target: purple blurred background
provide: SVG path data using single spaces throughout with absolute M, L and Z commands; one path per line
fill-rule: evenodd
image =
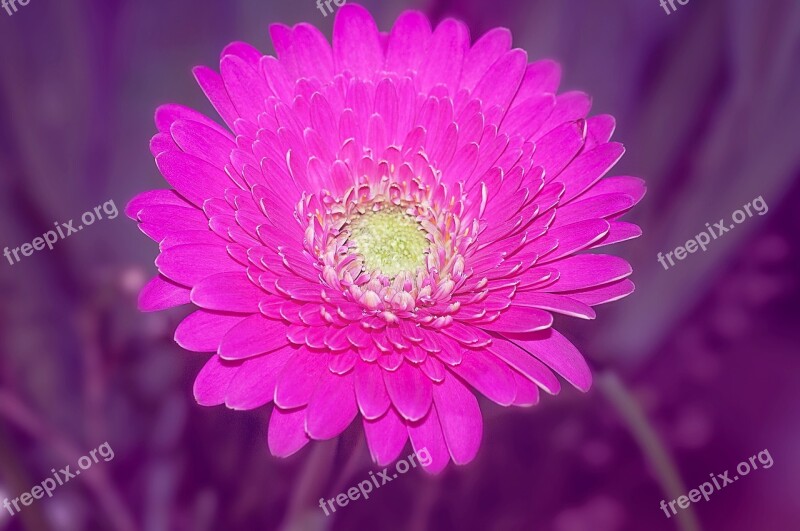
M 570 389 L 530 410 L 506 409 L 484 402 L 484 442 L 475 462 L 431 478 L 417 469 L 326 518 L 316 503 L 362 481 L 373 470 L 358 427 L 337 441 L 311 444 L 287 461 L 270 457 L 266 444 L 267 408 L 245 413 L 195 405 L 190 385 L 206 356 L 184 352 L 172 342 L 172 331 L 187 310 L 142 315 L 136 309 L 135 294 L 154 269 L 156 246 L 122 216 L 100 222 L 15 265 L 0 264 L 0 499 L 17 496 L 107 440 L 116 454 L 13 517 L 0 507 L 1 530 L 178 530 L 320 529 L 443 530 L 454 529 L 583 531 L 800 529 L 800 422 L 798 272 L 800 268 L 800 150 L 796 128 L 800 120 L 800 4 L 795 0 L 695 0 L 668 16 L 656 0 L 501 0 L 364 1 L 385 31 L 403 9 L 419 8 L 438 20 L 452 14 L 467 21 L 475 38 L 493 26 L 507 26 L 532 59 L 550 57 L 563 63 L 563 90 L 582 89 L 594 97 L 593 113 L 614 113 L 627 154 L 614 172 L 645 177 L 650 192 L 629 218 L 641 224 L 646 235 L 612 250 L 632 260 L 637 292 L 627 299 L 600 309 L 597 321 L 556 323 L 584 350 L 597 377 L 587 396 Z M 11 17 L 0 9 L 0 243 L 13 248 L 110 199 L 121 209 L 137 192 L 164 186 L 148 151 L 153 112 L 159 103 L 178 102 L 212 113 L 189 72 L 195 64 L 216 65 L 221 48 L 232 40 L 246 40 L 271 54 L 267 24 L 309 21 L 330 34 L 333 16 L 323 17 L 313 0 L 155 1 L 92 0 L 32 1 Z M 669 520 L 658 506 L 662 499 L 671 500 L 767 448 L 775 466 L 754 472 Z M 666 272 L 655 259 L 760 195 L 770 212 L 750 219 Z

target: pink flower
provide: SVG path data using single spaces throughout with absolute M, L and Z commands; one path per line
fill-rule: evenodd
M 622 145 L 608 141 L 615 126 L 612 116 L 587 117 L 590 99 L 579 91 L 556 95 L 561 70 L 551 60 L 529 63 L 525 51 L 512 48 L 509 30 L 493 29 L 471 46 L 467 28 L 457 20 L 445 20 L 432 31 L 426 17 L 414 11 L 402 14 L 389 34 L 381 33 L 364 7 L 348 4 L 337 13 L 332 47 L 312 25 L 270 27 L 278 58 L 263 55 L 247 44 L 233 43 L 223 50 L 219 74 L 202 66 L 195 70 L 196 79 L 228 128 L 179 104 L 159 107 L 155 120 L 159 131 L 150 144 L 159 169 L 173 189 L 146 192 L 133 199 L 126 210 L 146 235 L 159 242 L 158 274 L 139 297 L 142 310 L 153 311 L 189 303 L 199 307 L 177 327 L 174 340 L 186 350 L 215 353 L 197 376 L 194 392 L 198 403 L 247 410 L 274 402 L 268 430 L 269 449 L 278 457 L 293 454 L 310 441 L 334 438 L 360 416 L 372 458 L 381 466 L 398 458 L 409 438 L 414 449 L 428 448 L 431 472 L 473 460 L 481 443 L 482 417 L 473 389 L 502 406 L 536 405 L 540 389 L 555 395 L 561 387 L 555 373 L 582 391 L 591 387 L 591 372 L 578 350 L 553 328 L 553 312 L 592 320 L 595 306 L 632 293 L 629 263 L 611 255 L 576 253 L 636 237 L 640 228 L 617 219 L 645 194 L 642 181 L 632 177 L 602 177 L 623 155 Z

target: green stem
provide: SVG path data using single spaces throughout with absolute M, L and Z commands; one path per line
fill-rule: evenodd
M 687 492 L 676 467 L 670 455 L 636 399 L 627 389 L 619 377 L 611 372 L 605 372 L 597 377 L 597 386 L 600 390 L 617 410 L 655 472 L 659 483 L 669 500 L 674 500 Z M 683 531 L 700 531 L 701 527 L 692 507 L 677 512 L 676 525 Z

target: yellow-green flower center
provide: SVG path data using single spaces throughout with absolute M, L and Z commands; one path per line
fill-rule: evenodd
M 369 271 L 379 270 L 386 276 L 393 277 L 402 272 L 414 272 L 425 265 L 425 252 L 428 248 L 429 244 L 422 229 L 414 218 L 397 208 L 389 208 L 376 211 L 369 211 L 355 218 L 350 224 L 350 235 L 348 239 L 355 247 L 355 251 L 362 256 L 365 268 Z

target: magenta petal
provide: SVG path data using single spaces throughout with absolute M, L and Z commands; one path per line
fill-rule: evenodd
M 592 249 L 614 244 L 633 239 L 642 235 L 642 231 L 640 227 L 634 224 L 620 221 L 611 221 L 609 232 L 602 238 L 587 249 Z
M 624 211 L 636 204 L 634 198 L 626 194 L 620 193 L 608 193 L 610 194 L 595 195 L 588 197 L 584 195 L 574 201 L 559 207 L 557 217 L 553 227 L 558 227 L 585 220 L 595 218 L 606 218 Z
M 573 298 L 560 294 L 541 293 L 533 291 L 520 291 L 515 294 L 512 304 L 525 307 L 531 307 L 580 318 L 589 319 L 594 319 L 596 315 L 595 311 L 588 305 Z
M 319 384 L 319 379 L 325 372 L 329 372 L 328 367 L 329 355 L 311 351 L 301 348 L 287 361 L 283 369 L 279 375 L 275 390 L 275 395 L 274 399 L 277 406 L 287 409 L 306 406 L 310 400 L 313 393 Z
M 435 408 L 438 414 L 445 440 L 454 463 L 459 464 L 465 464 L 473 460 L 480 446 L 482 435 L 482 421 L 481 412 L 476 398 L 459 380 L 452 375 L 448 375 L 442 383 L 434 386 L 433 393 Z
M 183 152 L 168 151 L 156 156 L 156 164 L 167 182 L 171 185 L 183 196 L 196 206 L 202 206 L 204 200 L 213 197 L 223 197 L 225 188 L 234 185 L 224 171 L 203 160 Z
M 173 123 L 170 128 L 170 132 L 175 142 L 183 151 L 199 158 L 223 170 L 225 165 L 230 163 L 231 152 L 236 146 L 229 133 L 221 132 L 219 126 L 214 127 L 193 121 L 185 120 L 180 120 Z
M 310 399 L 306 412 L 306 431 L 311 438 L 318 440 L 326 440 L 337 436 L 348 427 L 355 418 L 358 412 L 353 382 L 353 374 L 343 375 L 332 374 L 330 371 L 323 371 L 320 375 L 317 387 Z
M 514 371 L 514 379 L 516 386 L 516 394 L 513 403 L 514 406 L 523 407 L 527 407 L 535 405 L 539 402 L 539 397 L 540 395 L 538 386 L 520 374 Z
M 558 394 L 560 390 L 561 386 L 558 380 L 555 376 L 545 365 L 535 358 L 528 352 L 507 340 L 496 338 L 489 350 L 500 359 L 551 394 Z
M 138 221 L 138 214 L 143 208 L 153 206 L 164 206 L 168 205 L 173 206 L 187 207 L 191 208 L 193 206 L 174 190 L 152 190 L 139 194 L 130 200 L 125 209 L 125 214 L 134 221 Z
M 422 63 L 419 68 L 418 79 L 422 93 L 427 93 L 435 86 L 439 84 L 445 84 L 453 94 L 460 81 L 462 65 L 469 43 L 469 32 L 464 24 L 453 19 L 446 19 L 437 26 L 434 32 Z
M 164 249 L 156 260 L 156 265 L 164 276 L 185 285 L 194 285 L 206 278 L 216 274 L 243 270 L 241 265 L 233 260 L 224 246 L 220 245 L 198 244 L 180 245 Z
M 289 342 L 286 337 L 288 327 L 282 322 L 269 319 L 259 314 L 255 314 L 239 322 L 226 333 L 219 346 L 219 354 L 222 358 L 233 360 L 246 358 L 270 352 L 280 348 L 288 346 Z
M 543 93 L 555 93 L 559 86 L 561 75 L 561 68 L 559 64 L 551 60 L 541 60 L 528 65 L 519 92 L 518 99 L 523 99 Z
M 553 318 L 551 314 L 543 310 L 535 308 L 527 308 L 519 306 L 513 306 L 499 314 L 499 318 L 492 322 L 477 325 L 484 330 L 496 332 L 518 333 L 533 332 L 549 328 L 553 322 Z
M 600 240 L 610 232 L 610 223 L 601 219 L 592 219 L 577 222 L 572 224 L 549 230 L 547 234 L 548 238 L 553 238 L 557 240 L 558 244 L 554 252 L 548 254 L 537 263 L 544 265 L 574 254 L 589 247 Z
M 394 406 L 403 417 L 409 420 L 418 420 L 425 416 L 432 404 L 431 381 L 419 368 L 404 361 L 396 371 L 382 371 L 386 388 Z
M 235 120 L 239 117 L 237 112 L 226 91 L 221 76 L 216 72 L 206 67 L 195 67 L 193 71 L 194 76 L 208 99 L 228 126 L 233 129 Z
M 517 92 L 523 77 L 527 63 L 527 55 L 523 50 L 515 49 L 506 53 L 492 65 L 477 85 L 472 96 L 482 101 L 487 109 L 496 104 L 505 110 Z M 502 79 L 503 83 L 497 83 L 497 79 Z
M 333 40 L 333 51 L 337 70 L 349 70 L 362 79 L 370 79 L 379 70 L 384 61 L 383 51 L 375 21 L 366 9 L 356 4 L 347 4 L 339 9 L 334 23 Z
M 576 202 L 596 196 L 615 193 L 620 193 L 632 197 L 635 205 L 642 199 L 646 192 L 646 187 L 645 182 L 642 178 L 627 176 L 613 176 L 604 178 L 599 181 L 576 200 Z
M 306 23 L 301 23 L 294 27 L 292 51 L 298 73 L 305 77 L 316 77 L 324 81 L 330 80 L 334 74 L 334 62 L 331 47 L 322 33 L 315 27 Z
M 226 393 L 230 383 L 239 369 L 239 365 L 225 362 L 215 355 L 208 360 L 197 376 L 194 383 L 194 396 L 196 400 L 200 405 L 209 406 L 214 406 L 224 403 Z
M 290 410 L 285 410 L 275 406 L 271 414 L 268 429 L 268 444 L 270 451 L 274 456 L 281 457 L 287 457 L 295 453 L 305 446 L 310 440 L 305 431 L 305 419 L 306 413 L 305 408 L 301 408 Z
M 139 295 L 138 302 L 139 311 L 150 312 L 162 310 L 189 303 L 190 290 L 186 287 L 181 286 L 160 275 L 155 277 L 143 287 Z
M 598 146 L 592 150 L 581 154 L 557 177 L 555 181 L 565 183 L 566 191 L 562 199 L 565 203 L 580 195 L 597 181 L 618 162 L 624 153 L 624 149 L 621 144 L 612 142 Z
M 450 454 L 442 430 L 439 417 L 433 406 L 426 417 L 420 421 L 408 424 L 408 432 L 414 452 L 419 458 L 420 463 L 427 472 L 436 474 L 444 470 L 450 460 Z
M 225 402 L 228 408 L 240 410 L 247 410 L 259 407 L 272 401 L 274 396 L 275 387 L 278 375 L 294 352 L 293 348 L 287 347 L 267 354 L 248 359 L 243 362 L 240 369 L 231 381 L 226 393 Z
M 178 326 L 175 331 L 175 341 L 184 349 L 197 352 L 216 352 L 224 335 L 235 325 L 243 320 L 245 316 L 217 313 L 199 309 L 185 318 Z
M 632 274 L 632 267 L 623 259 L 615 256 L 607 255 L 584 254 L 573 256 L 550 264 L 557 268 L 560 274 L 558 280 L 541 291 L 562 292 L 584 289 L 623 279 Z
M 506 52 L 511 48 L 512 40 L 511 32 L 506 28 L 497 27 L 490 30 L 478 39 L 469 51 L 465 59 L 461 83 L 463 88 L 470 90 L 478 83 L 490 67 Z
M 557 331 L 552 329 L 529 335 L 527 339 L 514 339 L 513 342 L 538 358 L 566 380 L 580 390 L 586 392 L 591 387 L 592 379 L 591 372 L 585 360 L 576 347 Z
M 170 235 L 179 232 L 206 228 L 208 221 L 203 212 L 196 208 L 189 208 L 171 205 L 146 206 L 138 212 L 139 226 L 140 230 L 155 241 L 160 242 Z
M 380 466 L 386 466 L 398 458 L 408 439 L 408 431 L 405 423 L 393 408 L 389 408 L 382 417 L 374 419 L 363 418 L 363 425 L 366 438 L 372 459 Z
M 626 279 L 621 281 L 582 291 L 567 292 L 563 294 L 588 305 L 593 306 L 615 301 L 625 297 L 633 292 L 635 288 L 634 283 Z
M 355 391 L 358 405 L 362 415 L 367 419 L 376 419 L 385 413 L 389 407 L 391 402 L 382 376 L 382 369 L 374 363 L 357 362 L 354 373 L 355 383 Z
M 248 313 L 255 313 L 259 312 L 258 304 L 261 299 L 267 296 L 265 292 L 253 284 L 244 272 L 219 273 L 206 278 L 193 287 L 191 294 L 191 301 L 200 307 L 213 310 Z
M 586 151 L 592 149 L 596 146 L 608 142 L 613 134 L 616 124 L 614 117 L 610 115 L 598 115 L 587 118 L 587 139 L 585 147 Z
M 489 399 L 503 406 L 511 405 L 515 397 L 515 386 L 512 370 L 495 356 L 487 352 L 475 350 L 470 350 L 464 353 L 462 362 L 458 365 L 449 369 Z M 453 378 L 445 377 L 445 381 Z
M 397 19 L 388 39 L 386 58 L 386 70 L 404 73 L 410 69 L 415 71 L 423 59 L 431 34 L 430 23 L 425 15 L 417 11 L 405 11 Z

